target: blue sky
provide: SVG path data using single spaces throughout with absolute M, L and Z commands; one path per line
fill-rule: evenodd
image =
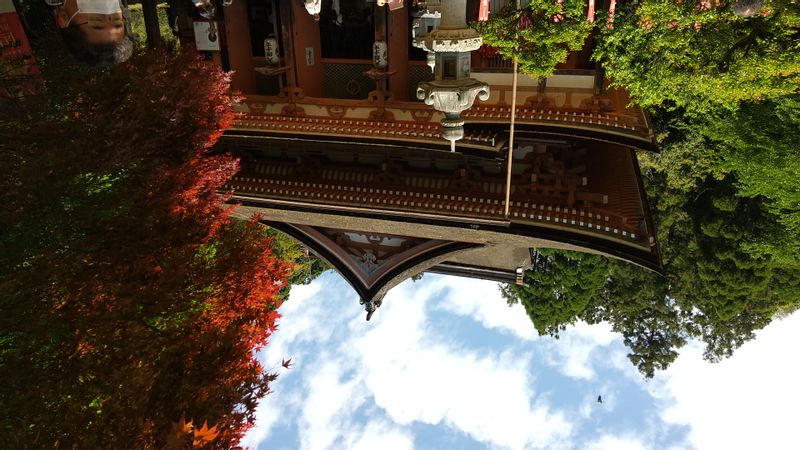
M 366 322 L 354 290 L 337 274 L 329 271 L 307 286 L 294 286 L 289 300 L 283 305 L 280 326 L 261 356 L 267 367 L 281 371 L 271 393 L 259 407 L 257 424 L 242 443 L 257 450 L 378 449 L 577 449 L 600 450 L 678 449 L 796 449 L 800 438 L 795 421 L 800 403 L 800 314 L 774 322 L 727 360 L 713 365 L 702 360 L 702 347 L 695 342 L 685 347 L 670 369 L 645 382 L 627 359 L 621 336 L 604 324 L 590 326 L 581 322 L 570 328 L 557 340 L 538 336 L 521 306 L 508 307 L 493 282 L 427 274 L 419 282 L 408 281 L 391 290 L 370 322 Z M 293 366 L 287 371 L 279 367 L 282 358 L 292 358 Z M 596 402 L 597 395 L 603 395 L 603 405 Z

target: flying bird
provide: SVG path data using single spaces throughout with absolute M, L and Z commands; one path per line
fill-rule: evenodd
M 597 402 L 601 404 L 603 403 L 602 396 L 600 395 L 598 395 L 597 400 Z
M 282 360 L 282 361 L 281 365 L 286 369 L 290 369 L 291 365 L 292 365 L 291 360 L 291 358 L 287 360 L 286 359 Z

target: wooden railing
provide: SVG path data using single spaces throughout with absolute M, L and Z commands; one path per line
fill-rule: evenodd
M 483 185 L 478 191 L 457 188 L 457 178 L 445 176 L 412 177 L 408 175 L 384 173 L 374 170 L 354 170 L 338 167 L 315 167 L 271 161 L 263 163 L 253 163 L 232 179 L 227 186 L 235 194 L 293 201 L 365 208 L 392 210 L 486 219 L 501 219 L 505 216 L 501 187 L 484 193 Z M 554 202 L 555 198 L 515 189 L 511 196 L 509 216 L 513 221 L 579 229 L 588 232 L 614 236 L 621 239 L 642 244 L 644 230 L 639 216 L 622 216 L 603 208 L 602 203 L 582 202 L 572 207 Z

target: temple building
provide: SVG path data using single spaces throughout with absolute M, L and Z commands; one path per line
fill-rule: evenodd
M 390 288 L 424 271 L 524 284 L 523 271 L 531 266 L 531 248 L 557 248 L 607 255 L 658 271 L 661 263 L 635 152 L 657 150 L 648 117 L 620 89 L 608 89 L 601 69 L 590 61 L 591 38 L 547 79 L 534 79 L 519 73 L 515 90 L 511 62 L 501 58 L 468 24 L 504 2 L 446 0 L 428 2 L 345 0 L 235 0 L 222 5 L 211 29 L 220 30 L 219 50 L 208 55 L 233 72 L 233 86 L 244 95 L 236 120 L 220 141 L 220 147 L 242 157 L 242 170 L 229 184 L 241 218 L 260 212 L 266 224 L 294 237 L 344 276 L 361 298 L 369 319 Z M 513 113 L 515 129 L 512 137 L 509 127 Z

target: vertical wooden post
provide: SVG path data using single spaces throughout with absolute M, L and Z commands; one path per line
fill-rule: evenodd
M 467 8 L 466 12 L 467 24 L 478 20 L 481 0 L 467 0 L 466 7 Z
M 515 119 L 518 76 L 518 61 L 514 57 L 513 62 L 512 95 L 510 118 L 509 149 L 508 154 L 507 171 L 505 195 L 504 216 L 508 220 L 510 209 L 510 195 L 514 145 Z M 520 6 L 519 0 L 516 0 L 515 5 L 518 10 Z M 543 84 L 540 79 L 539 87 L 542 88 Z
M 149 48 L 153 49 L 161 47 L 162 43 L 160 32 L 157 10 L 157 5 L 156 0 L 141 0 L 143 15 L 147 41 Z
M 510 208 L 510 195 L 514 146 L 514 134 L 517 90 L 518 76 L 518 63 L 516 58 L 514 58 L 513 65 L 512 92 L 512 96 L 510 120 L 509 146 L 507 167 L 507 171 L 505 195 L 504 216 L 508 220 Z
M 253 66 L 247 9 L 246 1 L 236 0 L 230 5 L 224 7 L 224 13 L 225 43 L 227 48 L 228 62 L 233 73 L 231 83 L 232 87 L 239 90 L 245 94 L 256 94 L 255 72 Z
M 280 26 L 281 39 L 283 44 L 283 53 L 284 63 L 289 69 L 286 74 L 287 88 L 293 88 L 297 85 L 296 68 L 293 43 L 292 22 L 292 10 L 290 5 L 280 3 L 276 1 L 273 4 L 278 11 L 278 19 Z
M 288 22 L 284 22 L 284 8 L 289 15 L 292 36 L 293 54 L 297 87 L 302 89 L 305 96 L 314 97 L 322 97 L 324 92 L 323 65 L 322 58 L 319 22 L 315 21 L 314 17 L 307 13 L 301 1 L 279 1 L 281 12 L 281 18 L 282 26 Z
M 389 88 L 395 100 L 401 101 L 405 101 L 409 100 L 409 68 L 408 64 L 409 56 L 409 50 L 410 28 L 408 18 L 408 9 L 402 8 L 388 12 L 388 37 L 387 41 L 389 65 L 388 70 L 391 72 L 395 72 L 389 80 Z
M 177 17 L 178 35 L 179 43 L 181 47 L 190 46 L 194 48 L 195 44 L 193 26 L 188 14 L 189 14 L 186 3 L 182 0 L 175 0 L 170 5 L 174 10 Z
M 382 7 L 375 4 L 373 5 L 374 37 L 374 42 L 379 42 L 380 41 L 387 42 L 388 56 L 390 61 L 392 57 L 392 48 L 388 46 L 387 37 L 387 12 L 389 8 L 386 6 Z M 379 93 L 381 97 L 379 100 L 379 106 L 383 108 L 385 101 L 387 86 L 386 78 L 376 79 L 376 89 Z

